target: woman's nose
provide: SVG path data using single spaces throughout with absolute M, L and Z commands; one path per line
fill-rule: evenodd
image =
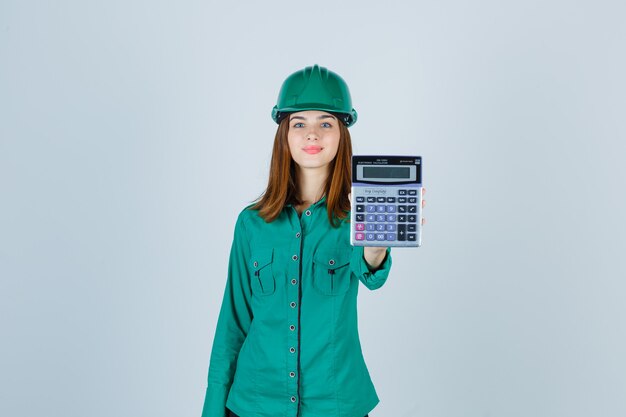
M 307 132 L 306 139 L 309 140 L 316 140 L 318 139 L 318 135 L 316 130 L 315 129 L 311 129 Z

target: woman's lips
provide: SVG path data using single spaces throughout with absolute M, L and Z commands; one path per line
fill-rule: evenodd
M 309 154 L 316 154 L 320 152 L 321 152 L 322 148 L 319 146 L 307 146 L 303 148 L 304 151 Z

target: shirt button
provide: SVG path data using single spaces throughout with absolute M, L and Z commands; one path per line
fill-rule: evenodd
M 294 308 L 296 307 L 296 303 L 295 302 L 291 302 L 290 305 L 293 309 Z
M 292 279 L 291 282 L 292 285 L 296 285 L 297 284 L 297 280 L 296 279 Z
M 258 266 L 258 262 L 256 261 L 254 261 L 254 264 L 253 264 L 255 268 Z
M 298 260 L 298 256 L 297 255 L 293 255 L 292 258 L 295 262 L 296 261 Z
M 295 402 L 294 403 L 296 402 L 296 397 L 294 396 L 291 397 L 291 402 Z
M 295 372 L 291 372 L 289 373 L 290 377 L 293 377 L 291 378 L 295 377 Z
M 301 232 L 297 232 L 295 236 L 297 237 L 295 238 L 299 238 L 301 234 L 299 233 Z
M 289 327 L 291 331 L 294 331 L 295 330 L 295 326 L 294 325 L 290 325 L 290 327 Z
M 332 265 L 336 264 L 335 263 L 335 262 L 332 258 L 330 261 L 329 259 L 329 264 Z
M 311 211 L 310 210 L 306 210 L 305 213 L 306 216 L 310 216 L 311 215 Z
M 289 349 L 291 353 L 295 353 L 295 348 L 294 347 L 290 347 L 290 349 Z

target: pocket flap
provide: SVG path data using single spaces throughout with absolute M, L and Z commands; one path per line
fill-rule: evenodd
M 273 258 L 273 248 L 265 248 L 263 249 L 259 249 L 254 252 L 251 257 L 250 261 L 250 265 L 253 270 L 259 270 L 264 267 L 271 263 Z
M 335 269 L 346 265 L 350 263 L 352 254 L 352 249 L 345 249 L 320 249 L 315 252 L 313 260 L 317 264 L 328 268 L 329 269 Z

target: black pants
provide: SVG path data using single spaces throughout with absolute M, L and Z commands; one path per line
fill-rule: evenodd
M 228 413 L 228 417 L 241 417 L 237 415 L 229 409 L 227 407 Z M 368 414 L 367 414 L 363 417 L 368 417 Z

